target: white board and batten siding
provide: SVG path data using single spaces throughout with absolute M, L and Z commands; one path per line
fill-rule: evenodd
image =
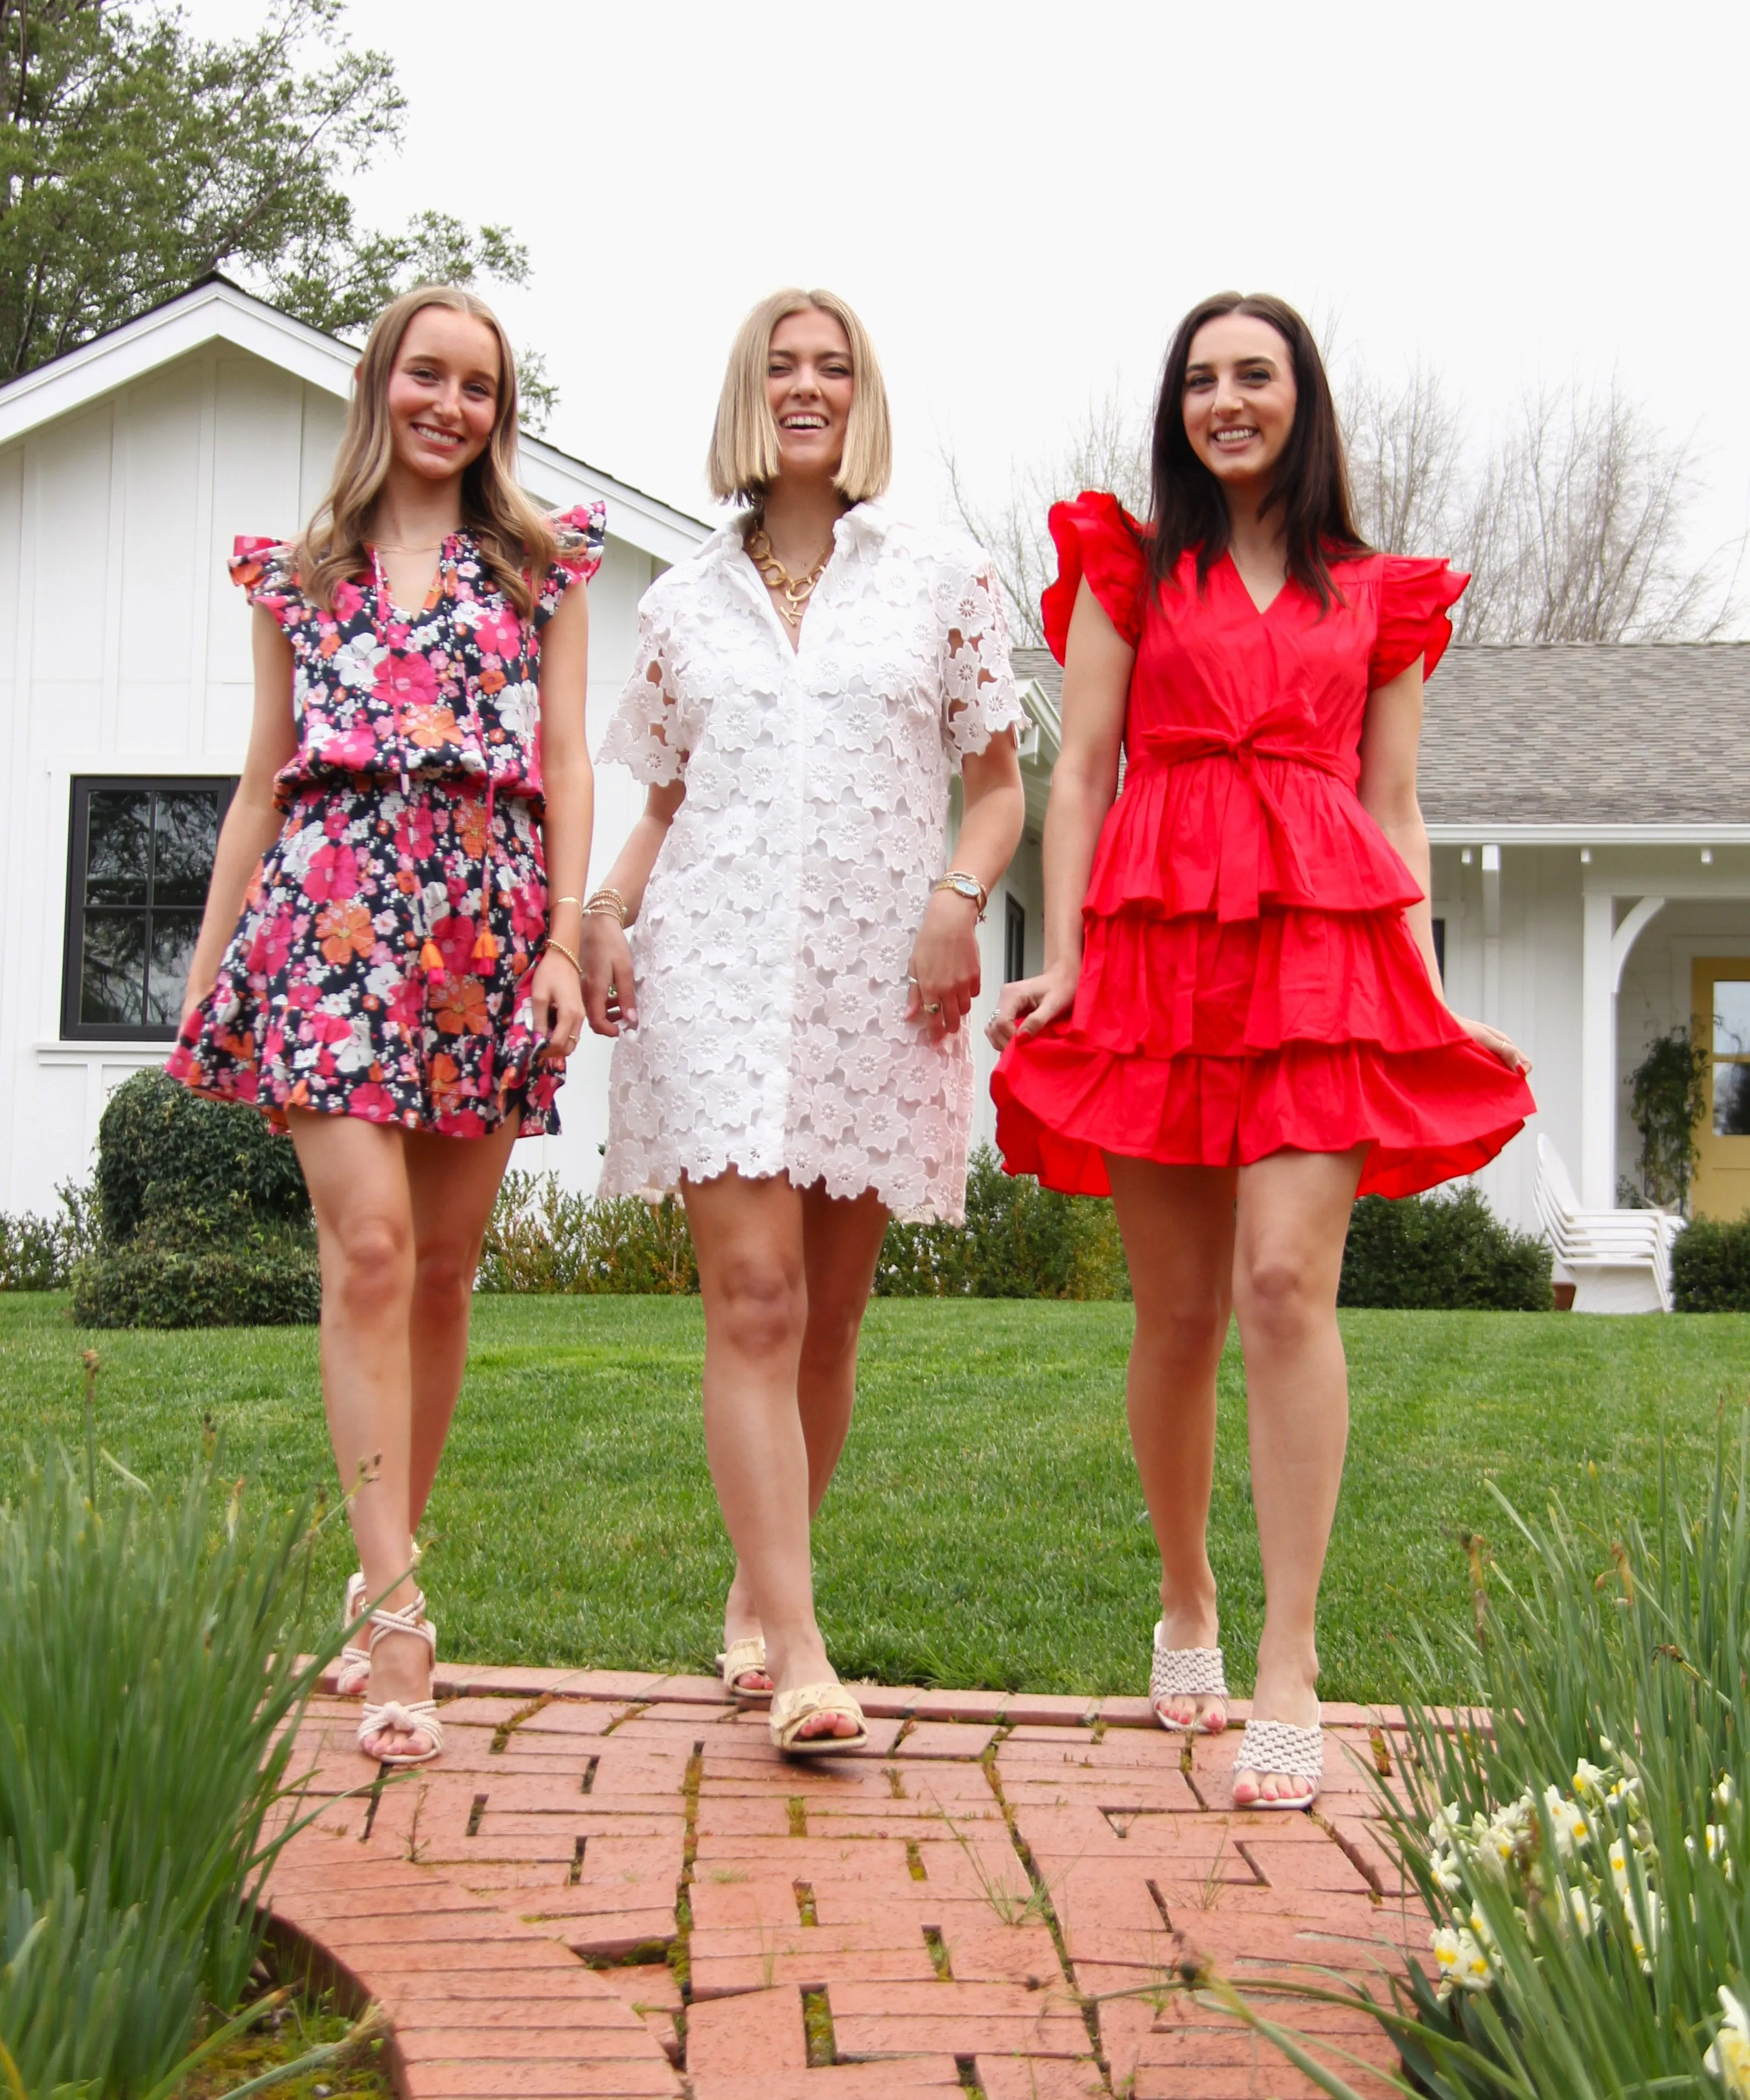
M 224 566 L 237 533 L 290 534 L 308 515 L 327 488 L 355 353 L 216 280 L 0 391 L 0 717 L 7 765 L 1 798 L 7 910 L 0 924 L 0 1211 L 51 1210 L 57 1182 L 86 1173 L 104 1102 L 129 1073 L 163 1061 L 164 1042 L 66 1040 L 62 1028 L 72 786 L 80 778 L 228 778 L 241 768 L 252 704 L 249 608 Z M 707 527 L 535 440 L 524 439 L 522 476 L 537 498 L 555 509 L 600 496 L 608 504 L 609 544 L 591 595 L 590 742 L 594 747 L 634 654 L 636 602 L 654 575 L 702 539 Z M 567 1134 L 520 1147 L 517 1163 L 591 1185 L 605 1123 L 606 1047 L 590 1040 L 562 1098 Z M 618 847 L 642 798 L 618 769 L 599 782 L 597 866 Z

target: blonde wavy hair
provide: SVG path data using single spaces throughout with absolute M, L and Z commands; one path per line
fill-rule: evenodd
M 731 347 L 706 463 L 709 485 L 718 499 L 757 504 L 780 469 L 780 442 L 766 387 L 772 331 L 789 315 L 815 309 L 832 316 L 843 329 L 850 346 L 855 387 L 836 487 L 851 505 L 882 495 L 892 474 L 890 421 L 886 388 L 872 341 L 860 318 L 846 302 L 829 291 L 788 287 L 760 301 L 743 321 Z
M 519 399 L 514 355 L 503 327 L 488 306 L 471 291 L 448 285 L 424 285 L 399 297 L 377 316 L 356 370 L 347 422 L 329 491 L 294 550 L 301 588 L 313 602 L 331 611 L 334 585 L 369 567 L 367 527 L 391 463 L 392 437 L 387 401 L 388 383 L 408 328 L 418 312 L 436 307 L 483 320 L 497 338 L 501 360 L 497 409 L 490 438 L 481 454 L 463 472 L 461 496 L 462 524 L 474 540 L 493 581 L 525 620 L 533 615 L 537 584 L 558 557 L 559 542 L 553 526 L 516 482 Z

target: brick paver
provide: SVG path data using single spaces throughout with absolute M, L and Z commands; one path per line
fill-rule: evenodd
M 406 2100 L 663 2095 L 699 2100 L 833 2100 L 961 2091 L 992 2100 L 1226 2100 L 1313 2093 L 1313 2085 L 1184 1978 L 1204 1962 L 1301 2034 L 1383 2067 L 1394 2056 L 1375 2028 L 1351 2012 L 1270 1998 L 1271 1980 L 1317 1969 L 1378 1978 L 1427 1935 L 1379 1831 L 1372 1774 L 1391 1772 L 1391 1732 L 1359 1709 L 1328 1710 L 1328 1785 L 1315 1816 L 1235 1809 L 1227 1777 L 1237 1737 L 1188 1740 L 1151 1725 L 1146 1701 L 888 1688 L 870 1691 L 871 1747 L 861 1755 L 787 1763 L 770 1750 L 763 1716 L 738 1714 L 709 1679 L 459 1666 L 439 1674 L 448 1747 L 436 1765 L 386 1780 L 355 1749 L 356 1702 L 319 1699 L 306 1717 L 294 1767 L 307 1791 L 286 1812 L 313 1818 L 281 1854 L 270 1888 L 280 1930 L 316 1948 L 343 1989 L 382 2002 L 392 2024 L 394 2071 Z

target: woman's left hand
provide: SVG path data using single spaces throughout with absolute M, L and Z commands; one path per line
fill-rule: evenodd
M 904 1019 L 925 1022 L 933 1040 L 958 1030 L 980 987 L 981 974 L 977 939 L 978 915 L 972 901 L 948 890 L 932 893 L 909 963 L 909 995 Z
M 545 1040 L 544 1055 L 549 1061 L 563 1061 L 578 1045 L 584 1022 L 584 1006 L 580 974 L 568 959 L 550 950 L 535 964 L 532 989 L 534 1026 Z
M 1531 1071 L 1531 1062 L 1505 1033 L 1488 1024 L 1455 1014 L 1454 1019 L 1477 1043 L 1496 1057 L 1510 1070 L 1524 1074 Z

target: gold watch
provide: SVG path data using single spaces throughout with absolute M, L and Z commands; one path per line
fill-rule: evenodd
M 933 891 L 949 891 L 974 903 L 980 922 L 983 921 L 988 895 L 988 889 L 970 874 L 962 871 L 949 870 L 933 885 Z

